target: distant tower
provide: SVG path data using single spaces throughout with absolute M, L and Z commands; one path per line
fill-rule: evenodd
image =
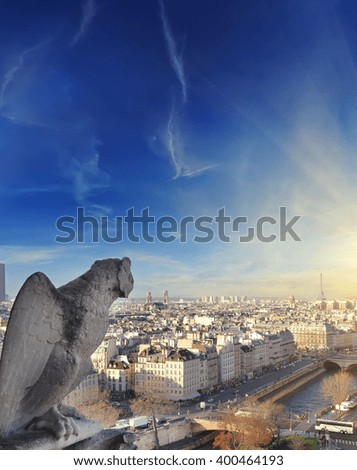
M 289 307 L 293 309 L 297 308 L 296 307 L 296 302 L 295 298 L 293 294 L 292 293 L 289 297 Z
M 319 300 L 326 300 L 325 293 L 324 295 L 323 288 L 322 277 L 322 273 L 320 273 L 320 293 L 318 297 Z
M 5 287 L 5 265 L 1 263 L 0 264 L 0 302 L 4 301 L 6 300 Z
M 168 292 L 166 289 L 163 293 L 163 304 L 166 306 L 168 306 L 169 302 L 169 297 Z
M 146 298 L 146 304 L 152 304 L 152 296 L 150 290 L 148 293 L 147 291 Z

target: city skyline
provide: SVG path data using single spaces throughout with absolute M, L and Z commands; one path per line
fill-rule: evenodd
M 0 262 L 6 264 L 7 293 L 13 297 L 31 272 L 42 271 L 59 287 L 88 269 L 96 259 L 130 256 L 135 283 L 132 297 L 144 297 L 146 292 L 159 285 L 173 296 L 233 295 L 314 297 L 319 293 L 318 274 L 324 273 L 324 291 L 329 298 L 357 295 L 356 236 L 353 222 L 357 200 L 355 147 L 357 34 L 353 22 L 357 7 L 351 0 L 319 0 L 298 5 L 292 0 L 270 6 L 262 1 L 181 2 L 154 0 L 127 3 L 96 0 L 41 2 L 37 0 L 28 5 L 18 0 L 1 4 L 0 124 L 2 153 Z M 278 220 L 280 207 L 286 207 L 288 219 L 299 216 L 295 229 L 301 240 L 263 242 L 255 238 L 243 244 L 235 233 L 228 244 L 216 237 L 208 243 L 195 243 L 189 226 L 187 242 L 93 243 L 56 243 L 56 221 L 62 217 L 74 217 L 82 206 L 88 215 L 112 221 L 134 207 L 136 214 L 148 207 L 155 218 L 214 217 L 222 208 L 232 217 L 246 217 L 250 222 L 242 227 L 243 232 L 263 218 Z M 277 234 L 278 226 L 266 224 L 263 228 L 264 235 Z

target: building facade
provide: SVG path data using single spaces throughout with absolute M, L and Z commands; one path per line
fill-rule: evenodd
M 175 401 L 192 399 L 198 396 L 204 374 L 202 369 L 200 356 L 195 354 L 187 349 L 172 349 L 151 345 L 139 352 L 137 362 L 135 365 L 135 393 L 142 393 L 149 390 L 162 394 L 166 399 Z
M 124 395 L 131 390 L 132 386 L 132 369 L 130 364 L 128 360 L 118 358 L 110 361 L 107 367 L 106 376 L 107 389 L 113 394 Z
M 327 323 L 306 323 L 301 322 L 290 325 L 289 329 L 293 335 L 296 344 L 298 348 L 317 349 L 332 349 L 334 341 L 333 339 L 334 333 L 333 329 L 331 325 Z
M 5 281 L 5 265 L 2 263 L 0 263 L 0 302 L 2 302 L 6 300 Z
M 99 383 L 102 389 L 107 388 L 107 369 L 108 365 L 113 358 L 117 355 L 118 351 L 115 338 L 105 338 L 95 352 L 91 355 L 92 362 L 94 369 L 98 372 L 99 378 Z

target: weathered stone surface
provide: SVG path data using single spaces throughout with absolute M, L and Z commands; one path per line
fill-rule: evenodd
M 191 419 L 186 417 L 182 417 L 158 427 L 158 438 L 160 447 L 181 440 L 186 439 L 192 436 Z M 138 450 L 155 449 L 156 442 L 155 441 L 155 432 L 152 428 L 139 433 L 138 433 L 135 440 L 135 444 Z
M 73 445 L 78 442 L 87 440 L 93 436 L 99 434 L 102 428 L 97 422 L 81 419 L 77 421 L 78 435 L 72 434 L 66 439 L 62 437 L 58 439 L 46 431 L 34 431 L 30 430 L 17 433 L 13 433 L 7 438 L 0 441 L 0 449 L 5 450 L 61 450 Z
M 133 280 L 130 270 L 131 264 L 129 258 L 96 261 L 89 271 L 76 279 L 57 289 L 44 273 L 35 273 L 28 278 L 22 287 L 14 303 L 5 337 L 0 366 L 0 440 L 15 432 L 30 427 L 31 430 L 46 430 L 58 439 L 67 438 L 77 433 L 78 416 L 75 411 L 58 406 L 63 398 L 77 386 L 87 375 L 91 367 L 90 356 L 100 344 L 107 330 L 109 306 L 119 297 L 127 297 L 133 288 Z
M 128 433 L 127 431 L 120 429 L 107 429 L 96 434 L 89 439 L 81 441 L 65 449 L 68 450 L 120 450 L 127 449 L 129 450 L 136 449 L 136 445 L 134 443 L 136 438 L 135 434 Z

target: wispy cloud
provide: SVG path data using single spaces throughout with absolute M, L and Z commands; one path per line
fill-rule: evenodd
M 1 107 L 0 110 L 0 116 L 5 119 L 15 124 L 22 125 L 37 127 L 39 127 L 45 129 L 50 129 L 55 130 L 52 126 L 36 121 L 32 119 L 20 117 L 13 114 L 8 113 L 4 112 L 1 112 Z
M 13 264 L 19 264 L 44 263 L 52 262 L 52 260 L 61 256 L 62 252 L 61 248 L 34 247 L 18 246 L 12 246 L 8 245 L 0 247 L 0 259 L 5 263 L 10 265 Z
M 82 12 L 78 29 L 76 33 L 73 37 L 70 44 L 71 47 L 75 46 L 78 42 L 85 34 L 96 15 L 98 11 L 98 6 L 95 0 L 86 0 L 83 4 L 82 8 Z
M 32 54 L 36 52 L 41 49 L 53 39 L 47 39 L 49 40 L 42 41 L 34 46 L 26 49 L 19 55 L 16 61 L 7 71 L 4 75 L 0 88 L 0 111 L 3 109 L 6 103 L 6 94 L 8 89 L 15 79 L 17 75 L 21 72 L 26 65 L 26 61 L 31 58 Z M 4 117 L 14 120 L 17 117 L 8 115 L 8 116 L 4 115 Z
M 214 165 L 207 165 L 207 166 L 195 168 L 185 167 L 184 165 L 181 169 L 181 173 L 176 177 L 182 176 L 180 177 L 192 177 L 197 176 L 201 174 L 214 168 Z
M 52 185 L 48 186 L 42 186 L 17 188 L 13 188 L 11 192 L 12 195 L 18 195 L 20 196 L 30 194 L 35 194 L 48 193 L 59 192 L 63 191 L 63 187 L 62 187 L 58 185 Z
M 184 145 L 180 133 L 176 127 L 176 113 L 175 108 L 173 105 L 166 128 L 166 134 L 165 144 L 173 166 L 175 171 L 174 179 L 182 177 L 192 177 L 197 176 L 213 168 L 214 165 L 195 167 L 187 163 L 187 157 L 185 154 Z
M 160 17 L 164 36 L 170 59 L 171 64 L 179 81 L 181 85 L 182 95 L 184 104 L 187 100 L 187 82 L 182 58 L 178 52 L 176 42 L 170 27 L 167 15 L 165 6 L 162 0 L 159 0 L 160 10 Z
M 47 153 L 49 149 L 57 156 L 57 163 L 61 169 L 62 175 L 69 183 L 61 185 L 47 185 L 43 187 L 28 187 L 12 188 L 12 195 L 19 196 L 27 194 L 46 193 L 62 190 L 70 192 L 77 204 L 87 205 L 95 211 L 109 212 L 108 208 L 88 201 L 91 197 L 108 186 L 110 177 L 100 169 L 98 148 L 101 143 L 95 134 L 93 119 L 83 110 L 73 111 L 68 105 L 72 99 L 70 90 L 66 85 L 67 76 L 52 77 L 46 82 L 45 91 L 42 86 L 47 77 L 46 73 L 49 59 L 47 54 L 44 61 L 43 53 L 44 47 L 54 39 L 50 38 L 24 50 L 16 57 L 6 71 L 0 84 L 0 117 L 17 126 L 23 125 L 46 130 L 43 146 L 39 144 Z M 89 1 L 84 4 L 81 32 L 84 33 L 90 19 L 96 10 L 96 5 L 93 1 Z M 32 97 L 44 92 L 44 98 L 39 102 Z M 50 145 L 47 143 L 50 136 Z
M 99 153 L 96 152 L 86 158 L 79 159 L 75 158 L 71 158 L 71 160 L 64 165 L 63 174 L 71 182 L 73 195 L 77 203 L 81 205 L 88 205 L 88 199 L 94 190 L 101 190 L 107 188 L 109 184 L 109 175 L 99 168 Z M 103 206 L 99 206 L 96 204 L 89 206 L 96 211 L 100 207 L 102 212 L 104 210 Z M 107 208 L 104 209 L 107 213 Z
M 174 113 L 172 108 L 171 113 L 168 121 L 167 128 L 167 145 L 169 154 L 173 165 L 175 170 L 175 178 L 176 178 L 180 175 L 181 171 L 181 164 L 178 157 L 175 144 L 174 120 Z
M 173 179 L 177 179 L 183 177 L 191 178 L 199 175 L 213 168 L 213 165 L 196 167 L 187 161 L 192 159 L 185 154 L 184 144 L 182 134 L 179 130 L 179 126 L 177 120 L 177 111 L 175 105 L 173 105 L 170 114 L 166 127 L 166 134 L 164 138 L 164 143 L 175 172 Z M 188 86 L 182 55 L 178 51 L 176 40 L 171 29 L 167 13 L 163 0 L 159 0 L 160 14 L 162 29 L 171 65 L 180 84 L 182 97 L 182 103 L 181 110 L 183 110 L 187 102 Z

